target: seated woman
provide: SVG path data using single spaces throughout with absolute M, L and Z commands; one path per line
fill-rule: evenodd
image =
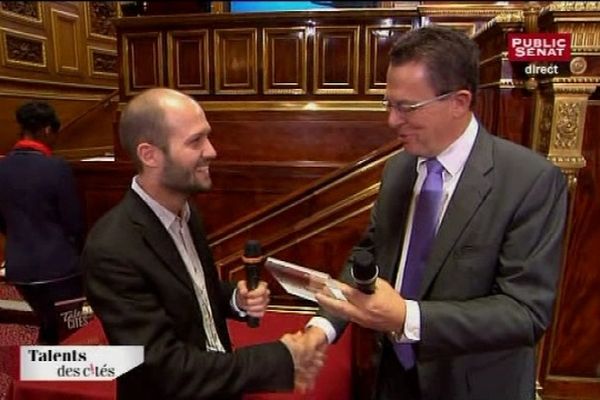
M 57 344 L 59 340 L 59 323 L 54 307 L 55 302 L 82 296 L 82 286 L 78 269 L 78 259 L 83 240 L 83 224 L 81 210 L 75 188 L 72 172 L 68 164 L 62 159 L 52 156 L 50 146 L 55 141 L 60 123 L 53 108 L 45 102 L 27 102 L 16 111 L 16 118 L 21 128 L 20 139 L 6 157 L 0 158 L 0 231 L 6 235 L 5 253 L 6 265 L 6 280 L 15 285 L 40 321 L 39 344 Z

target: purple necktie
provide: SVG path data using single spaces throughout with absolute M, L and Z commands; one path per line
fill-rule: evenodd
M 436 158 L 426 160 L 427 174 L 419 195 L 414 214 L 410 239 L 400 293 L 404 298 L 416 300 L 418 295 L 427 258 L 435 236 L 443 190 L 443 180 L 442 173 L 444 169 Z M 395 343 L 394 346 L 398 359 L 405 369 L 411 369 L 415 364 L 415 355 L 413 345 L 409 343 Z

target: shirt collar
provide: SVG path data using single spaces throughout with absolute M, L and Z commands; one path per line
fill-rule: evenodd
M 139 195 L 142 199 L 152 210 L 157 216 L 165 228 L 168 230 L 179 217 L 154 199 L 138 184 L 137 180 L 138 176 L 136 175 L 132 180 L 131 189 Z M 182 210 L 181 220 L 186 223 L 189 221 L 191 212 L 189 205 L 186 201 Z
M 472 113 L 470 122 L 464 132 L 449 146 L 436 157 L 450 176 L 453 176 L 459 172 L 465 164 L 473 146 L 475 141 L 479 126 L 478 121 Z M 421 166 L 428 158 L 418 157 L 417 172 Z

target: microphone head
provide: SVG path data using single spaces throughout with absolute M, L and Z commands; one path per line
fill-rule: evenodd
M 244 257 L 258 257 L 262 256 L 262 249 L 259 241 L 257 240 L 248 240 L 245 245 L 244 252 Z
M 355 279 L 359 281 L 369 281 L 373 279 L 377 276 L 378 272 L 373 255 L 366 251 L 361 251 L 354 254 L 353 258 L 352 273 Z

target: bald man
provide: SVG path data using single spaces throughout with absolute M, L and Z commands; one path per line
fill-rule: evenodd
M 202 109 L 192 98 L 171 89 L 159 88 L 145 91 L 130 101 L 120 118 L 120 141 L 134 162 L 138 172 L 123 200 L 97 223 L 90 232 L 82 257 L 88 299 L 102 323 L 110 343 L 117 345 L 143 345 L 145 360 L 143 364 L 118 379 L 118 397 L 124 399 L 235 399 L 248 392 L 289 390 L 308 387 L 322 363 L 322 352 L 305 345 L 299 334 L 283 336 L 280 341 L 232 350 L 225 318 L 243 319 L 249 316 L 262 317 L 269 301 L 269 292 L 264 281 L 254 290 L 248 291 L 245 280 L 237 283 L 220 282 L 198 213 L 188 199 L 194 194 L 211 188 L 209 164 L 217 155 L 209 139 L 211 128 Z

